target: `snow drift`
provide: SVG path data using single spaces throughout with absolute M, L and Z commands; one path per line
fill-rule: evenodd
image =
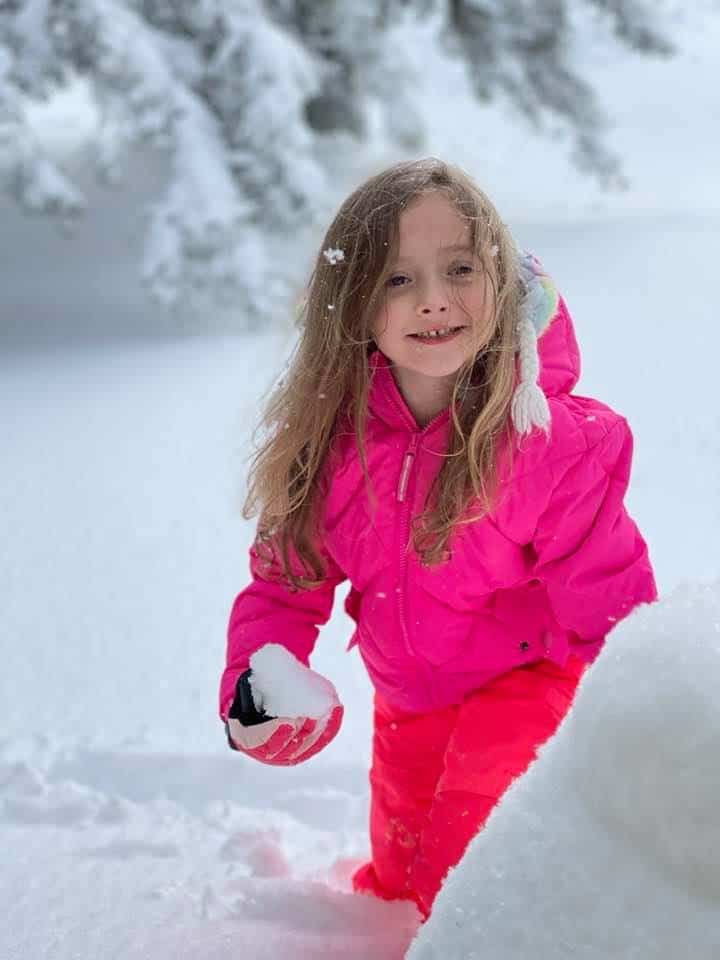
M 603 653 L 581 682 L 573 710 L 525 776 L 517 780 L 445 883 L 431 917 L 411 946 L 406 960 L 471 960 L 482 957 L 602 960 L 641 957 L 645 960 L 671 960 L 684 953 L 709 960 L 720 955 L 720 703 L 720 583 L 682 586 L 663 602 L 639 609 L 611 633 Z

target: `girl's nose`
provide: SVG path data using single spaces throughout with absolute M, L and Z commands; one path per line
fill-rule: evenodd
M 427 316 L 438 313 L 443 314 L 447 312 L 449 307 L 447 297 L 444 296 L 442 291 L 436 287 L 431 290 L 427 289 L 418 300 L 416 308 L 416 312 L 420 315 Z

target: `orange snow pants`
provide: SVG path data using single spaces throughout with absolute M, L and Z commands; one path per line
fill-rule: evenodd
M 572 655 L 563 668 L 547 660 L 514 669 L 468 695 L 461 704 L 424 714 L 401 712 L 375 694 L 373 756 L 370 777 L 371 790 L 370 833 L 372 859 L 353 875 L 353 890 L 372 893 L 385 899 L 413 899 L 423 916 L 427 917 L 447 871 L 459 861 L 468 845 L 513 780 L 524 773 L 536 756 L 536 749 L 553 735 L 571 705 L 575 690 L 586 664 Z

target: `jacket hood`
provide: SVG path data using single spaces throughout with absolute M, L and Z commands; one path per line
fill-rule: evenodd
M 558 293 L 554 283 L 535 258 L 527 255 L 523 258 L 526 291 L 525 307 L 536 331 L 539 366 L 538 384 L 547 398 L 570 392 L 576 386 L 581 370 L 581 359 L 572 319 L 563 298 Z M 376 349 L 369 358 L 372 381 L 369 398 L 369 411 L 389 425 L 401 429 L 418 430 L 417 424 L 402 395 L 392 373 L 392 362 Z M 442 417 L 440 413 L 433 422 L 442 422 L 449 417 L 449 406 Z M 519 363 L 516 357 L 516 367 L 519 376 Z M 532 275 L 529 283 L 525 278 Z

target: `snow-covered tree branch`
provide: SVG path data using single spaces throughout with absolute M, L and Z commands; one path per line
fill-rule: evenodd
M 143 274 L 153 294 L 167 306 L 194 297 L 233 304 L 249 321 L 262 315 L 269 296 L 286 293 L 268 254 L 274 235 L 286 235 L 313 218 L 314 198 L 332 188 L 332 152 L 324 149 L 328 136 L 350 138 L 362 152 L 371 115 L 380 117 L 386 136 L 402 150 L 420 152 L 423 141 L 423 107 L 414 93 L 415 68 L 406 51 L 417 23 L 436 25 L 434 36 L 465 63 L 477 98 L 486 101 L 502 96 L 540 130 L 551 116 L 572 131 L 574 161 L 606 184 L 619 177 L 619 160 L 604 146 L 602 115 L 591 87 L 577 74 L 570 52 L 573 27 L 569 0 L 548 0 L 540 5 L 522 0 L 372 0 L 361 5 L 350 0 L 0 0 L 0 189 L 30 211 L 73 220 L 87 203 L 58 160 L 40 147 L 27 120 L 27 104 L 44 100 L 79 76 L 87 83 L 100 118 L 93 144 L 98 175 L 111 182 L 120 179 L 129 149 L 142 144 L 167 153 L 171 172 L 166 189 L 149 212 Z M 587 0 L 620 43 L 645 54 L 668 54 L 671 47 L 654 25 L 650 3 L 639 0 Z

